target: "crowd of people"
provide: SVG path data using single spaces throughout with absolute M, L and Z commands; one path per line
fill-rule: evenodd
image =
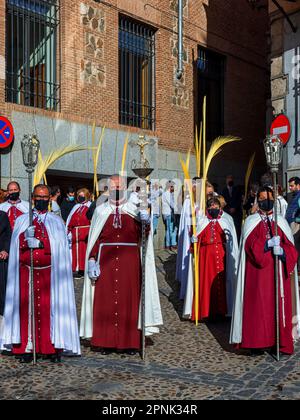
M 81 355 L 80 343 L 104 354 L 115 351 L 133 354 L 141 350 L 141 323 L 143 310 L 147 337 L 158 332 L 163 322 L 156 273 L 153 242 L 161 215 L 165 225 L 165 247 L 169 250 L 177 249 L 176 278 L 180 283 L 180 299 L 184 301 L 182 317 L 196 322 L 232 318 L 230 343 L 238 348 L 248 349 L 254 354 L 274 348 L 276 341 L 275 308 L 275 257 L 279 258 L 280 297 L 280 348 L 283 353 L 292 354 L 295 339 L 300 332 L 298 276 L 297 264 L 300 252 L 300 178 L 290 178 L 289 186 L 292 196 L 288 205 L 280 188 L 276 204 L 270 175 L 263 176 L 260 184 L 252 184 L 246 197 L 241 188 L 235 186 L 231 174 L 226 179 L 226 187 L 220 194 L 216 185 L 205 182 L 205 211 L 201 206 L 200 200 L 203 184 L 200 178 L 193 178 L 192 192 L 183 190 L 176 194 L 176 183 L 168 181 L 164 190 L 158 181 L 149 182 L 146 197 L 142 186 L 136 185 L 129 190 L 125 179 L 119 175 L 112 175 L 99 197 L 95 198 L 88 189 L 69 187 L 63 199 L 60 186 L 35 185 L 31 203 L 22 200 L 20 185 L 14 181 L 9 182 L 6 191 L 0 191 L 0 298 L 0 347 L 4 354 L 16 356 L 22 363 L 32 362 L 34 336 L 37 354 L 54 362 L 60 361 L 62 353 Z M 145 308 L 141 304 L 141 285 L 142 224 L 146 227 Z M 73 278 L 83 278 L 83 290 L 80 321 L 78 326 Z M 274 206 L 278 209 L 278 233 L 275 229 Z M 33 208 L 33 222 L 31 225 L 28 213 Z M 33 269 L 33 284 L 29 281 Z

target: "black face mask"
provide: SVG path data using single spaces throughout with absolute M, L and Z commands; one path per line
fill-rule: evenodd
M 9 194 L 9 200 L 13 201 L 17 201 L 18 200 L 20 196 L 20 192 L 16 192 Z
M 80 203 L 84 203 L 86 201 L 85 197 L 81 196 L 79 196 L 77 200 L 79 204 Z
M 234 185 L 234 181 L 230 181 L 229 183 L 228 181 L 228 186 L 231 187 L 235 186 Z
M 34 203 L 35 209 L 38 211 L 42 211 L 40 212 L 48 210 L 49 202 L 49 200 L 35 200 Z
M 263 201 L 258 201 L 259 209 L 265 212 L 269 212 L 273 210 L 274 206 L 274 201 L 272 200 L 261 200 Z
M 213 209 L 208 209 L 208 213 L 213 219 L 217 219 L 220 213 L 220 209 L 216 209 L 212 208 Z

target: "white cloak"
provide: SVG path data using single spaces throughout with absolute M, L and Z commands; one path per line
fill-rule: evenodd
M 88 264 L 89 256 L 104 227 L 110 215 L 114 212 L 115 206 L 107 202 L 96 208 L 92 221 L 89 236 L 86 258 L 86 266 L 82 304 L 80 330 L 80 337 L 90 339 L 93 335 L 93 308 L 95 287 L 88 276 Z M 145 307 L 145 317 L 146 335 L 151 335 L 159 332 L 158 326 L 163 324 L 159 295 L 155 264 L 154 250 L 153 246 L 152 235 L 149 235 L 147 240 L 146 259 L 146 275 L 145 294 L 146 298 Z M 133 203 L 129 202 L 123 204 L 119 207 L 121 211 L 136 219 L 138 218 L 138 209 Z M 139 322 L 138 328 L 141 328 L 141 309 L 140 307 Z
M 246 258 L 245 245 L 248 238 L 252 232 L 258 225 L 261 221 L 261 216 L 257 213 L 248 217 L 244 225 L 241 239 L 240 250 L 237 286 L 235 294 L 235 300 L 234 309 L 231 327 L 230 340 L 230 344 L 239 344 L 242 342 L 243 320 L 244 298 L 245 280 Z M 294 300 L 295 316 L 293 323 L 295 327 L 295 337 L 300 336 L 300 312 L 299 295 L 298 276 L 297 269 L 295 269 L 295 281 L 294 288 L 292 288 L 292 295 Z M 280 214 L 278 217 L 278 225 L 291 243 L 294 244 L 294 239 L 290 228 L 287 222 Z
M 236 286 L 238 262 L 238 256 L 239 252 L 238 247 L 238 242 L 233 217 L 224 212 L 218 221 L 226 236 L 226 292 L 228 316 L 231 316 L 233 307 L 233 303 L 234 291 Z M 190 265 L 188 278 L 187 291 L 184 304 L 183 316 L 190 319 L 192 315 L 194 294 L 194 269 L 191 254 L 190 256 Z M 197 218 L 197 236 L 199 236 L 206 228 L 209 225 L 210 221 L 207 217 L 202 214 Z
M 20 211 L 24 214 L 28 213 L 29 211 L 29 204 L 27 201 L 19 200 L 21 201 L 14 205 L 8 202 L 3 202 L 5 203 L 0 204 L 0 211 L 5 211 L 3 212 L 8 213 L 10 209 L 14 206 Z
M 51 341 L 55 348 L 62 349 L 75 355 L 81 355 L 79 338 L 72 270 L 69 248 L 64 224 L 60 218 L 51 213 L 47 213 L 40 216 L 45 225 L 49 237 L 51 250 L 51 310 L 50 333 Z M 19 275 L 20 271 L 19 254 L 19 236 L 29 227 L 29 220 L 28 215 L 22 215 L 17 219 L 12 237 L 9 258 L 7 288 L 3 325 L 0 334 L 0 347 L 10 349 L 13 344 L 18 344 L 21 342 L 20 331 L 20 284 Z
M 81 204 L 76 204 L 72 209 L 67 219 L 66 224 L 66 228 L 68 232 L 68 226 L 73 216 L 78 209 L 82 206 L 89 208 L 91 205 L 91 201 L 88 201 L 88 202 Z
M 180 299 L 184 299 L 185 297 L 188 280 L 189 268 L 190 261 L 191 233 L 191 205 L 190 198 L 187 197 L 184 202 L 182 208 L 179 227 L 178 238 L 178 250 L 176 262 L 176 280 L 181 283 L 180 295 Z

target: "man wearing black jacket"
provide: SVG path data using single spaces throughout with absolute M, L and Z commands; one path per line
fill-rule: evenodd
M 234 185 L 234 179 L 232 175 L 228 175 L 226 179 L 226 187 L 223 191 L 222 194 L 227 204 L 224 211 L 233 217 L 238 237 L 240 237 L 242 220 L 242 195 L 240 189 Z
M 63 199 L 60 210 L 61 210 L 61 215 L 63 220 L 66 222 L 71 211 L 76 204 L 75 197 L 75 192 L 76 192 L 74 187 L 70 186 L 67 191 L 67 197 Z

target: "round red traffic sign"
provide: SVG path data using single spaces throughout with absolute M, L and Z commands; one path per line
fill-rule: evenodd
M 13 127 L 10 121 L 6 118 L 2 116 L 0 116 L 0 149 L 4 149 L 9 147 L 11 144 L 14 138 L 14 132 Z
M 283 114 L 282 114 L 277 117 L 274 120 L 271 126 L 271 135 L 278 135 L 282 141 L 285 146 L 288 142 L 290 138 L 291 134 L 291 125 L 289 119 Z

